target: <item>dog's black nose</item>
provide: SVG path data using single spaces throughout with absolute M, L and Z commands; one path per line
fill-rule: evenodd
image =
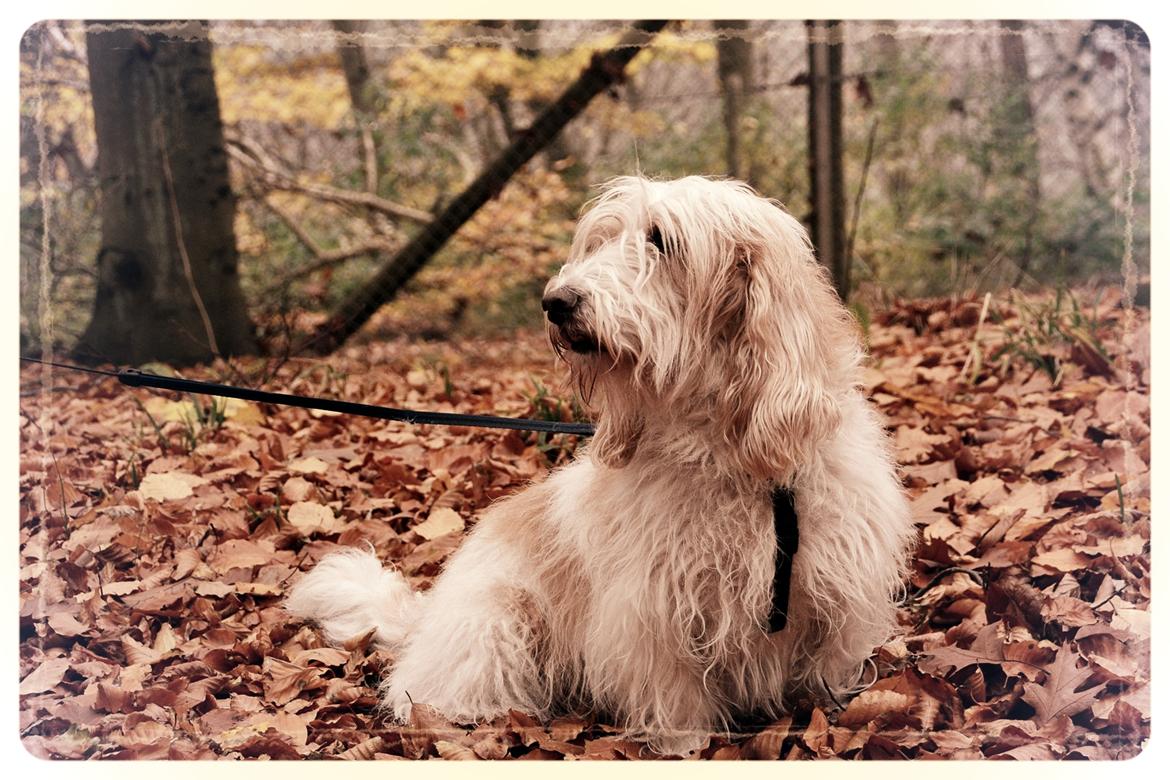
M 577 293 L 570 289 L 562 287 L 547 294 L 542 298 L 542 309 L 546 312 L 548 320 L 555 325 L 562 325 L 570 319 L 580 304 L 581 296 Z

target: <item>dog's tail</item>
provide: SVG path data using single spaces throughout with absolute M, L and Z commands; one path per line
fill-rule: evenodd
M 422 595 L 413 591 L 399 572 L 384 569 L 372 551 L 357 548 L 329 554 L 295 584 L 284 605 L 287 611 L 295 616 L 316 622 L 331 643 L 339 644 L 375 628 L 375 641 L 389 648 L 398 647 L 405 641 L 421 605 Z

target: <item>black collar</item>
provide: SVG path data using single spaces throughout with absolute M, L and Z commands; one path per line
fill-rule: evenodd
M 780 631 L 787 626 L 790 588 L 793 560 L 799 545 L 799 535 L 794 496 L 790 489 L 783 487 L 775 487 L 771 495 L 774 525 L 777 542 L 777 549 L 772 589 L 772 601 L 768 619 L 768 633 Z

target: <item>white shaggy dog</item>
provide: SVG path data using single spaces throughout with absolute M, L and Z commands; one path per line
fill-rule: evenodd
M 399 573 L 384 570 L 371 552 L 354 550 L 328 556 L 297 584 L 286 605 L 291 613 L 317 621 L 334 642 L 376 627 L 376 638 L 395 652 L 396 663 L 383 685 L 384 702 L 396 718 L 407 718 L 412 701 L 431 705 L 458 722 L 482 721 L 515 709 L 543 717 L 571 709 L 599 711 L 664 752 L 684 752 L 743 713 L 776 714 L 792 692 L 844 691 L 856 685 L 867 658 L 895 629 L 895 603 L 914 531 L 880 421 L 856 387 L 860 348 L 855 327 L 813 256 L 805 232 L 794 218 L 741 183 L 693 177 L 663 183 L 628 176 L 612 181 L 581 220 L 564 269 L 548 284 L 544 300 L 552 341 L 600 412 L 596 435 L 571 464 L 486 511 L 429 592 L 414 594 Z M 767 625 L 778 549 L 770 497 L 774 486 L 787 486 L 794 495 L 801 542 L 793 561 L 788 627 L 770 634 Z

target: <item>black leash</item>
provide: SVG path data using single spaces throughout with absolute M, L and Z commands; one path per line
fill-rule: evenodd
M 66 369 L 114 377 L 122 384 L 133 387 L 146 387 L 198 394 L 235 398 L 248 401 L 322 410 L 421 425 L 425 424 L 464 427 L 477 427 L 591 436 L 595 427 L 589 423 L 571 423 L 521 418 L 410 410 L 283 393 L 277 393 L 209 382 L 168 377 L 132 369 L 109 371 L 47 361 L 22 356 L 20 360 Z
M 771 495 L 775 535 L 777 539 L 777 554 L 774 571 L 772 602 L 768 619 L 769 633 L 781 631 L 787 626 L 793 560 L 799 545 L 799 533 L 794 495 L 790 489 L 783 487 L 775 487 Z
M 570 423 L 520 418 L 410 410 L 283 393 L 271 392 L 201 381 L 168 377 L 132 369 L 110 371 L 20 356 L 21 361 L 115 378 L 124 385 L 234 398 L 256 402 L 322 410 L 414 424 L 427 424 L 463 427 L 477 427 L 591 436 L 595 427 L 588 423 Z M 777 550 L 772 590 L 773 594 L 768 621 L 769 633 L 783 630 L 787 623 L 793 558 L 797 551 L 799 538 L 793 491 L 783 487 L 775 487 L 771 495 Z

